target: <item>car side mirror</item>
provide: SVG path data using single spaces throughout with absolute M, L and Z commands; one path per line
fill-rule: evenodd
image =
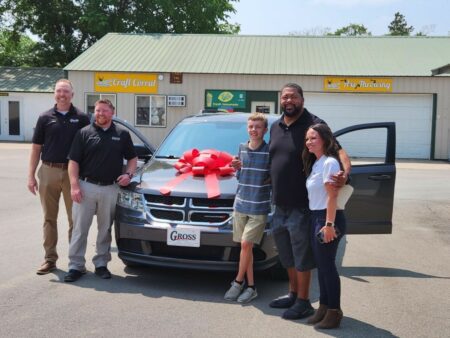
M 148 162 L 151 158 L 153 156 L 153 152 L 144 145 L 137 145 L 135 144 L 134 146 L 138 159 L 145 161 L 143 162 Z

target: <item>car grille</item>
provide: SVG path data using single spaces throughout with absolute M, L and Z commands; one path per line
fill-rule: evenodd
M 152 216 L 158 219 L 164 220 L 183 221 L 183 213 L 179 211 L 173 210 L 172 210 L 152 209 L 151 212 Z
M 148 201 L 146 202 L 157 204 L 172 205 L 176 205 L 180 206 L 184 204 L 184 200 L 186 200 L 182 197 L 176 197 L 168 196 L 154 195 L 146 194 L 144 198 Z
M 234 199 L 217 199 L 197 198 L 193 198 L 191 203 L 195 206 L 200 207 L 216 208 L 220 207 L 229 208 L 233 208 Z
M 216 246 L 208 246 L 204 245 L 199 248 L 181 247 L 169 246 L 164 243 L 151 242 L 152 254 L 153 256 L 157 256 L 177 258 L 185 259 L 202 260 L 206 260 L 219 261 L 223 260 L 223 256 L 224 248 Z
M 190 217 L 191 221 L 194 222 L 200 222 L 217 223 L 221 223 L 229 218 L 229 214 L 227 213 L 218 213 L 198 212 L 193 212 Z
M 190 198 L 166 196 L 145 194 L 147 211 L 153 220 L 167 222 L 177 222 L 177 224 L 202 225 L 213 226 L 220 226 L 229 222 L 232 216 L 234 199 L 218 199 L 196 198 Z

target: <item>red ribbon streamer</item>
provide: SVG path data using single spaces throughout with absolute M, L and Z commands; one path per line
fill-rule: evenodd
M 199 151 L 196 149 L 192 149 L 185 152 L 181 158 L 174 165 L 180 175 L 176 177 L 160 189 L 161 194 L 169 196 L 173 188 L 189 176 L 204 176 L 207 193 L 207 198 L 216 198 L 220 196 L 220 189 L 217 177 L 217 175 L 226 176 L 233 174 L 235 170 L 230 165 L 233 158 L 230 154 L 211 149 Z

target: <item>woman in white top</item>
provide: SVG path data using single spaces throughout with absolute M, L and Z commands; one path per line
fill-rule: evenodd
M 306 147 L 303 152 L 304 169 L 307 176 L 306 186 L 308 191 L 309 205 L 311 212 L 312 234 L 312 246 L 318 270 L 318 276 L 320 291 L 320 305 L 314 316 L 308 320 L 308 324 L 316 324 L 317 328 L 323 329 L 338 328 L 343 315 L 340 306 L 340 280 L 335 261 L 336 254 L 339 242 L 346 229 L 346 221 L 342 210 L 337 210 L 337 199 L 338 189 L 332 183 L 331 176 L 343 169 L 339 161 L 338 148 L 333 135 L 328 126 L 324 124 L 317 124 L 310 127 L 306 134 L 305 143 Z

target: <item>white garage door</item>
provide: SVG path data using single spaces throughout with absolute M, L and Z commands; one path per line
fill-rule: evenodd
M 351 125 L 364 123 L 396 121 L 397 139 L 397 158 L 429 159 L 431 146 L 432 114 L 432 95 L 428 94 L 419 95 L 415 94 L 359 94 L 337 93 L 305 93 L 305 107 L 312 113 L 325 120 L 334 132 Z M 351 156 L 361 156 L 366 157 L 369 152 L 374 157 L 384 156 L 384 144 L 378 144 L 368 131 L 345 141 L 343 145 Z

